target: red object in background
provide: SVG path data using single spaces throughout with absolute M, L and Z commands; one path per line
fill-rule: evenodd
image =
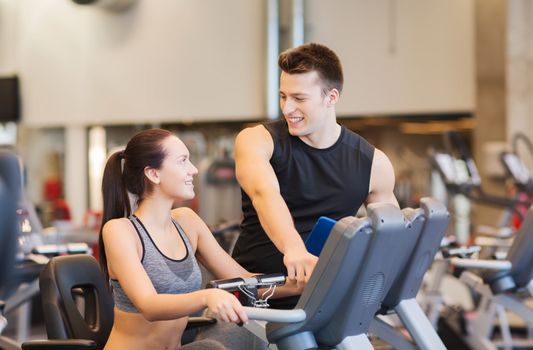
M 524 217 L 526 216 L 529 206 L 521 204 L 516 204 L 513 211 L 511 220 L 510 224 L 512 228 L 516 231 L 520 228 Z M 531 201 L 531 199 L 527 193 L 522 192 L 518 192 L 517 188 L 513 186 L 509 191 L 511 198 L 526 203 Z M 521 215 L 516 214 L 517 210 Z
M 45 200 L 47 200 L 52 201 L 61 197 L 62 197 L 62 184 L 60 180 L 56 178 L 53 178 L 45 180 L 44 186 L 43 193 Z
M 514 229 L 517 230 L 519 229 L 525 216 L 526 215 L 529 208 L 525 205 L 517 204 L 515 207 L 516 210 L 519 211 L 522 216 L 520 217 L 517 213 L 513 213 L 512 219 L 512 223 L 511 224 Z M 525 202 L 531 201 L 528 195 L 524 193 L 520 193 L 518 196 L 518 200 Z
M 84 216 L 83 222 L 85 227 L 89 229 L 94 230 L 95 234 L 98 235 L 100 230 L 102 218 L 102 212 L 98 210 L 87 210 Z M 99 251 L 98 238 L 91 244 L 92 254 L 98 261 L 100 256 Z
M 71 216 L 69 207 L 66 201 L 60 198 L 53 201 L 53 219 L 56 220 L 62 220 L 69 221 L 71 220 Z
M 98 210 L 89 210 L 91 209 L 87 210 L 84 216 L 84 225 L 88 228 L 89 228 L 99 232 L 100 228 L 102 220 L 102 212 Z
M 59 178 L 50 178 L 45 181 L 43 191 L 43 193 L 45 200 L 51 202 L 52 213 L 51 214 L 51 220 L 60 220 L 71 221 L 71 214 L 70 209 L 68 204 L 62 197 L 62 184 Z
M 96 243 L 91 244 L 92 254 L 95 258 L 96 260 L 100 261 L 99 246 L 98 242 L 94 242 Z

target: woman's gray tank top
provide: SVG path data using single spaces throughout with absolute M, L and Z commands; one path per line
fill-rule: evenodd
M 180 294 L 192 292 L 200 289 L 201 285 L 201 273 L 189 240 L 181 227 L 177 222 L 173 220 L 175 226 L 186 247 L 186 256 L 182 259 L 178 260 L 172 259 L 166 256 L 161 252 L 140 220 L 134 215 L 129 217 L 136 230 L 142 243 L 143 251 L 141 262 L 153 285 L 158 294 Z M 110 279 L 114 301 L 118 309 L 128 312 L 139 312 L 125 293 L 118 280 Z

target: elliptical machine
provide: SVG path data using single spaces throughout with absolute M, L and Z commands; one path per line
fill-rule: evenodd
M 531 205 L 530 201 L 522 199 L 516 196 L 512 198 L 504 197 L 487 193 L 483 188 L 480 175 L 474 160 L 469 150 L 460 134 L 454 131 L 450 131 L 443 134 L 443 140 L 446 147 L 446 151 L 433 151 L 430 155 L 430 160 L 433 167 L 441 176 L 449 196 L 453 198 L 457 197 L 461 198 L 465 198 L 469 201 L 465 205 L 466 209 L 456 210 L 456 217 L 461 217 L 468 223 L 462 226 L 466 226 L 462 230 L 469 230 L 470 225 L 469 220 L 469 202 L 476 202 L 504 209 L 504 214 L 500 220 L 498 229 L 491 228 L 486 226 L 479 226 L 476 233 L 499 238 L 506 238 L 511 237 L 514 231 L 510 229 L 511 219 L 514 214 L 521 222 L 523 219 L 523 214 L 521 208 L 527 208 Z M 450 199 L 448 207 L 454 207 Z
M 5 278 L 0 287 L 0 335 L 8 323 L 4 316 L 13 312 L 18 312 L 18 321 L 16 341 L 5 337 L 0 337 L 0 349 L 7 350 L 21 349 L 19 343 L 28 340 L 31 310 L 31 301 L 39 292 L 38 276 L 48 261 L 48 257 L 61 254 L 87 253 L 91 250 L 86 243 L 51 244 L 44 244 L 42 226 L 36 214 L 32 204 L 25 199 L 23 188 L 23 172 L 20 157 L 10 149 L 0 149 L 0 179 L 4 181 L 6 189 L 9 193 L 7 203 L 1 204 L 9 206 L 9 212 L 14 212 L 14 228 L 10 231 L 6 230 L 1 233 L 7 235 L 2 241 L 1 245 L 10 247 L 9 254 L 0 258 L 5 260 L 9 255 L 9 261 L 2 261 L 0 269 L 10 269 L 9 278 Z
M 526 147 L 530 156 L 533 156 L 533 144 L 529 138 L 523 133 L 516 133 L 512 139 L 512 146 L 511 151 L 505 151 L 500 154 L 500 159 L 505 170 L 509 178 L 510 186 L 513 197 L 525 201 L 531 201 L 531 197 L 533 194 L 533 179 L 528 168 L 519 155 L 518 145 L 520 140 Z M 515 215 L 514 214 L 512 221 L 512 226 L 516 229 L 520 228 L 521 218 Z M 518 205 L 517 210 L 524 216 L 528 209 L 527 206 Z
M 0 287 L 4 286 L 11 276 L 14 268 L 17 239 L 19 232 L 19 226 L 16 212 L 17 208 L 17 201 L 20 196 L 20 186 L 18 186 L 19 170 L 18 158 L 11 152 L 1 150 L 0 173 L 0 243 L 0 277 Z M 0 349 L 5 350 L 16 350 L 20 349 L 17 343 L 10 339 L 0 335 L 0 344 Z M 5 303 L 0 300 L 0 334 L 8 323 L 3 314 Z

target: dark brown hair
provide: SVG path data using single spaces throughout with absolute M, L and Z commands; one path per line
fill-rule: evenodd
M 151 184 L 144 174 L 145 167 L 160 169 L 167 154 L 162 142 L 168 137 L 173 135 L 170 131 L 159 129 L 148 129 L 137 133 L 129 141 L 124 151 L 119 151 L 112 154 L 107 161 L 104 171 L 102 184 L 103 204 L 103 215 L 99 238 L 99 247 L 100 265 L 105 275 L 109 278 L 104 244 L 102 234 L 103 227 L 110 219 L 129 217 L 132 213 L 128 192 L 137 197 L 137 203 L 141 202 L 152 189 Z
M 288 74 L 300 74 L 315 71 L 317 72 L 323 84 L 323 90 L 324 94 L 335 87 L 341 94 L 343 86 L 343 72 L 341 63 L 337 55 L 330 49 L 323 45 L 315 43 L 310 43 L 289 49 L 281 53 L 278 59 L 278 64 L 281 70 Z

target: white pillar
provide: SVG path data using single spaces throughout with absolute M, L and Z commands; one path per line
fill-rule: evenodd
M 506 77 L 507 93 L 507 140 L 510 141 L 516 132 L 522 132 L 531 140 L 533 140 L 533 39 L 533 3 L 529 0 L 510 0 L 506 3 L 508 7 L 507 16 L 507 52 L 506 57 L 507 73 Z M 529 154 L 523 153 L 528 157 L 524 159 L 532 170 L 533 168 Z
M 99 126 L 90 128 L 89 133 L 89 170 L 89 206 L 91 210 L 102 211 L 103 207 L 102 194 L 101 189 L 103 172 L 107 156 L 106 137 L 106 133 L 105 128 Z
M 73 224 L 81 224 L 85 213 L 87 209 L 88 176 L 87 169 L 87 151 L 86 128 L 83 126 L 68 126 L 65 130 L 65 172 L 64 176 L 65 186 L 65 197 L 67 202 L 70 207 Z
M 292 0 L 292 9 L 291 32 L 291 46 L 296 47 L 304 44 L 305 40 L 304 5 L 304 0 Z
M 279 52 L 279 0 L 267 0 L 267 69 L 266 73 L 267 77 L 267 92 L 266 90 L 267 97 L 266 99 L 267 103 L 266 114 L 268 119 L 277 119 L 279 116 L 279 76 L 277 63 Z

